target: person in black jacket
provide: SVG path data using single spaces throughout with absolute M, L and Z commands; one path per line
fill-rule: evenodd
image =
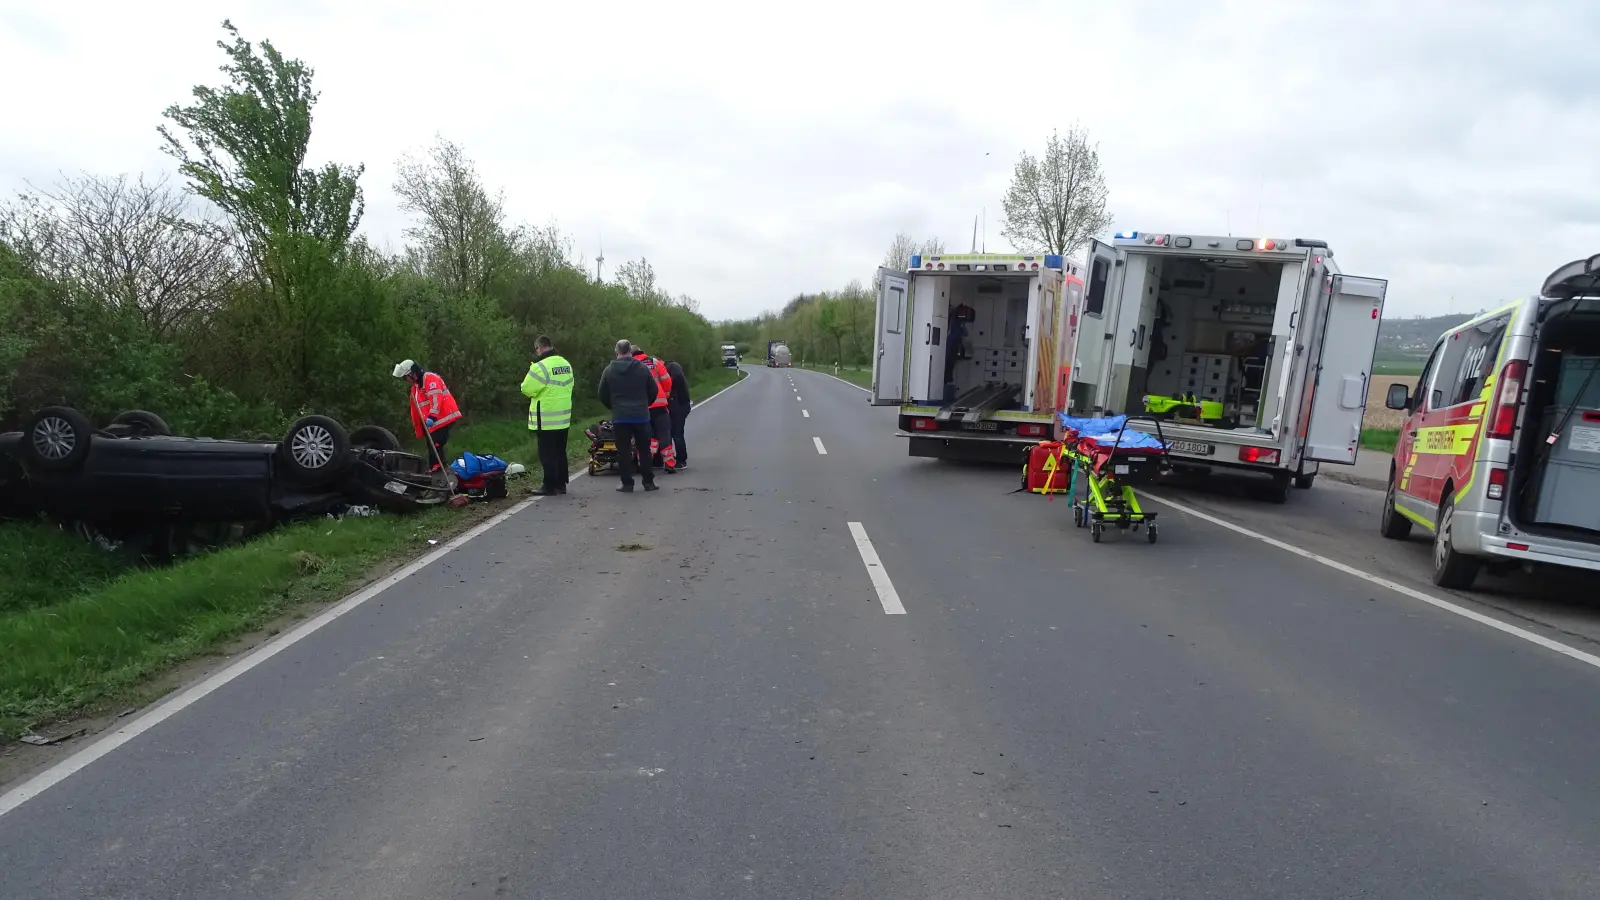
M 649 445 L 652 436 L 650 406 L 657 394 L 656 380 L 650 369 L 633 357 L 633 348 L 629 340 L 619 340 L 616 345 L 616 359 L 603 371 L 599 386 L 599 399 L 611 412 L 622 485 L 618 490 L 622 492 L 634 492 L 634 469 L 639 471 L 645 492 L 657 490 L 651 463 Z
M 686 469 L 688 460 L 684 433 L 686 419 L 692 409 L 692 404 L 687 376 L 679 363 L 669 360 L 666 365 L 672 384 L 669 400 L 669 408 L 671 420 L 671 436 L 675 449 L 675 469 L 680 470 Z

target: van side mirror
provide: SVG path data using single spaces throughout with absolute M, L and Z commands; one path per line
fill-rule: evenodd
M 1386 403 L 1387 408 L 1394 410 L 1402 410 L 1410 412 L 1412 407 L 1412 400 L 1407 386 L 1403 384 L 1391 384 L 1388 389 Z

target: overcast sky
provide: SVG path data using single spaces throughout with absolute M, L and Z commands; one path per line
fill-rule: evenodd
M 407 222 L 391 190 L 396 159 L 441 134 L 464 146 L 517 220 L 559 223 L 591 262 L 602 234 L 608 272 L 627 258 L 648 257 L 667 290 L 694 295 L 710 318 L 743 316 L 871 274 L 896 229 L 943 238 L 952 251 L 967 249 L 975 216 L 988 206 L 987 249 L 1006 249 L 997 224 L 999 201 L 1018 151 L 1041 149 L 1050 130 L 1080 121 L 1099 142 L 1117 228 L 1327 239 L 1346 273 L 1388 277 L 1390 315 L 1471 311 L 1534 290 L 1553 267 L 1600 251 L 1599 2 L 1467 2 L 1278 3 L 812 1 L 790 4 L 667 2 L 413 2 L 0 0 L 0 75 L 7 86 L 0 140 L 0 191 L 50 181 L 58 171 L 171 172 L 155 131 L 166 105 L 186 100 L 195 83 L 219 84 L 221 18 L 313 65 L 320 94 L 311 157 L 366 165 L 367 234 L 395 247 Z

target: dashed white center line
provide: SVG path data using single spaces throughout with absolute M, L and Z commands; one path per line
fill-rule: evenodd
M 886 614 L 891 615 L 905 615 L 906 611 L 863 526 L 858 522 L 849 522 L 848 526 Z
M 813 441 L 816 449 L 819 455 L 827 455 L 827 452 L 820 438 L 814 436 Z
M 802 401 L 803 398 L 798 395 L 796 397 L 797 402 L 798 401 Z
M 809 418 L 809 411 L 804 409 L 802 409 L 802 413 L 803 417 Z

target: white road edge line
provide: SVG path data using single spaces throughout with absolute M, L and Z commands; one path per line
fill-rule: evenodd
M 540 498 L 534 497 L 521 502 L 450 540 L 441 546 L 329 607 L 310 619 L 257 647 L 233 663 L 161 702 L 116 730 L 97 739 L 24 782 L 0 795 L 0 818 L 35 797 L 219 689 L 339 618 L 537 502 Z M 747 374 L 738 381 L 691 405 L 691 409 L 703 406 L 749 378 Z M 585 469 L 571 476 L 574 481 L 588 474 Z
M 1270 537 L 1167 499 L 1138 491 L 1141 497 L 1160 503 L 1186 514 L 1379 586 L 1534 644 L 1594 667 L 1600 668 L 1600 657 L 1432 595 Z
M 804 409 L 802 409 L 802 413 L 803 417 L 807 418 L 811 417 L 809 415 L 809 411 Z
M 848 526 L 882 605 L 887 615 L 905 615 L 906 611 L 901 602 L 899 596 L 890 579 L 861 522 L 848 522 Z
M 827 451 L 824 446 L 820 438 L 814 435 L 813 440 L 816 449 L 819 455 L 827 455 Z

